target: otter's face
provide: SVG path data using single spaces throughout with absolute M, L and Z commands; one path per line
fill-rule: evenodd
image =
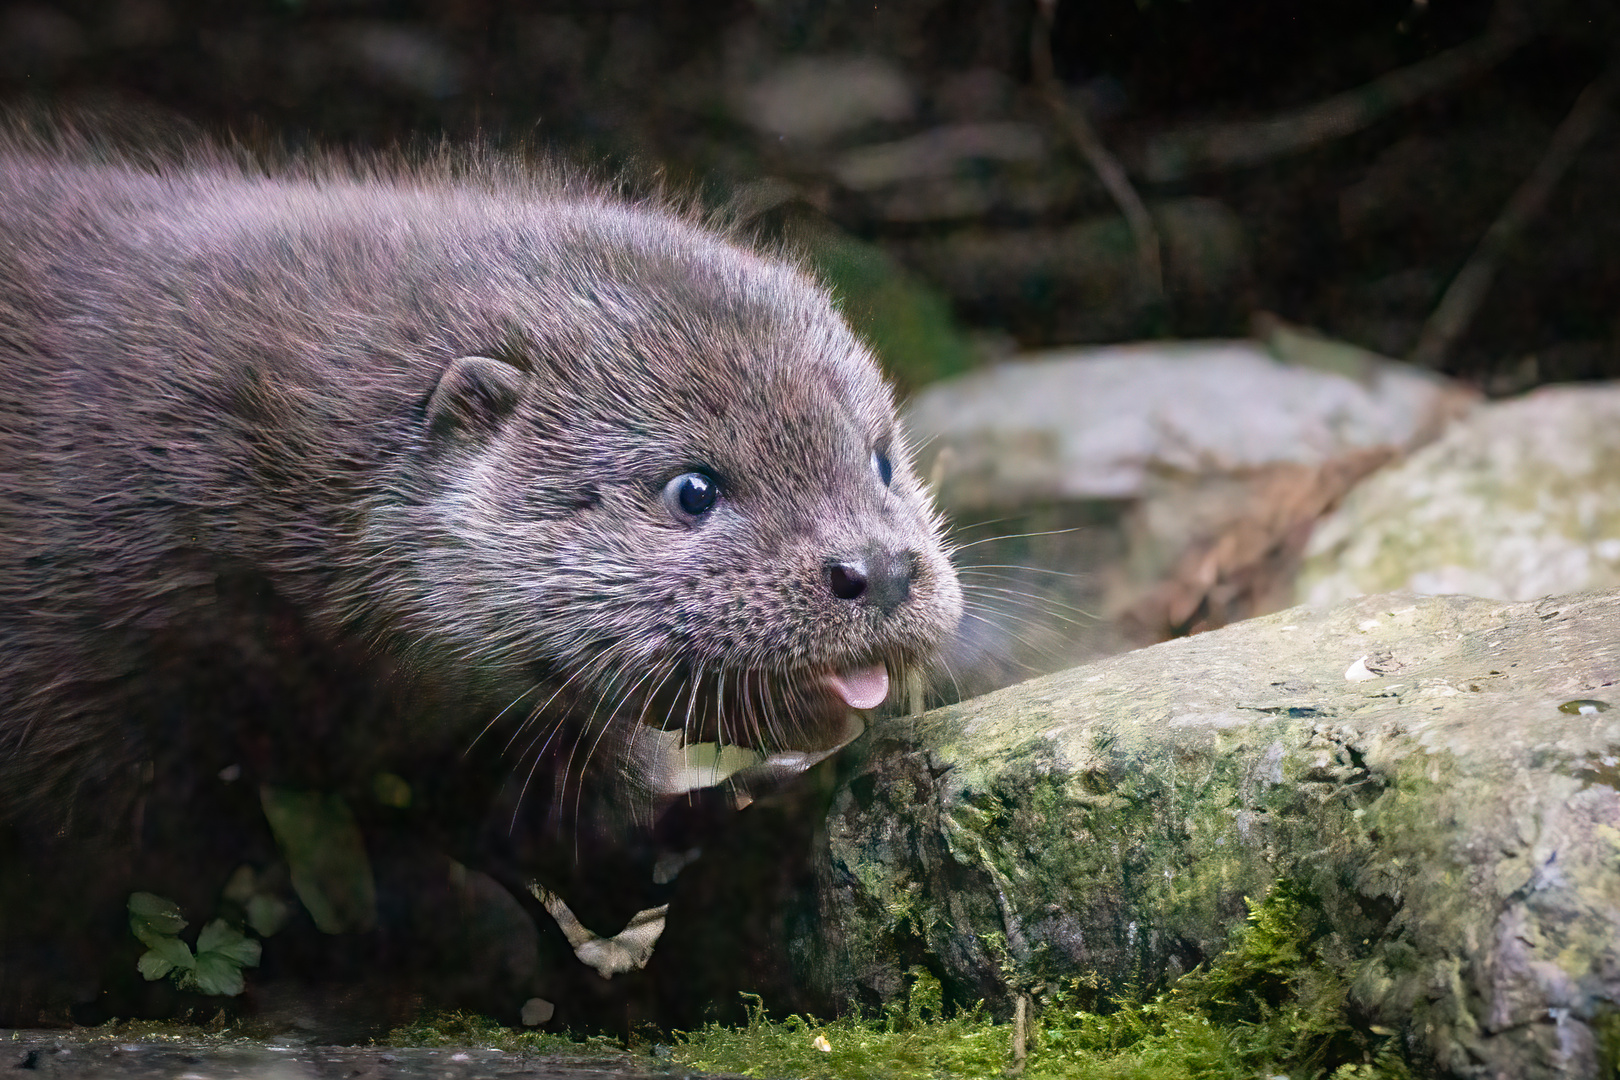
M 549 299 L 529 320 L 528 342 L 508 348 L 505 359 L 472 356 L 450 364 L 425 411 L 424 427 L 445 482 L 431 505 L 436 542 L 421 568 L 431 635 L 450 642 L 542 729 L 563 720 L 584 721 L 634 759 L 648 789 L 673 793 L 751 766 L 794 772 L 844 744 L 860 730 L 859 714 L 883 704 L 904 672 L 929 661 L 960 618 L 960 592 L 896 419 L 892 398 L 869 355 L 814 285 L 785 267 L 713 241 L 662 264 L 642 251 L 635 280 L 608 282 L 587 274 L 589 288 Z M 682 747 L 729 746 L 706 767 Z

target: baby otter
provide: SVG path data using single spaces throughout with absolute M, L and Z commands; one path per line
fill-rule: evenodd
M 179 897 L 202 866 L 240 861 L 239 838 L 215 839 L 211 823 L 272 789 L 329 790 L 360 806 L 378 775 L 401 778 L 420 827 L 478 841 L 510 864 L 503 880 L 565 882 L 600 851 L 647 871 L 658 851 L 626 837 L 705 784 L 745 795 L 828 755 L 860 730 L 855 714 L 883 703 L 897 674 L 927 662 L 958 621 L 961 595 L 881 375 L 822 289 L 799 270 L 670 211 L 487 161 L 417 168 L 307 164 L 272 173 L 204 152 L 168 165 L 45 149 L 14 138 L 0 157 L 0 868 L 0 1015 L 29 1022 L 45 998 L 91 994 L 92 980 L 30 991 L 29 973 L 75 963 L 72 946 L 38 945 L 122 922 L 130 888 Z M 582 921 L 614 933 L 634 908 L 594 913 L 590 888 L 568 898 Z M 114 892 L 111 915 L 82 897 Z

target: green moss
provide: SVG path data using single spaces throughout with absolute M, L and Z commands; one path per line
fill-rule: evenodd
M 1039 1018 L 1031 1025 L 1029 1053 L 1022 1075 L 1030 1080 L 1083 1076 L 1100 1080 L 1170 1080 L 1174 1078 L 1331 1077 L 1335 1080 L 1408 1080 L 1411 1074 L 1391 1031 L 1357 1028 L 1345 1010 L 1353 965 L 1340 952 L 1312 895 L 1284 881 L 1256 904 L 1226 950 L 1208 968 L 1191 973 L 1159 993 L 1098 1002 L 1097 985 L 1076 979 L 1043 997 Z M 1011 1064 L 1012 1029 L 974 1010 L 941 1019 L 938 981 L 915 969 L 906 1007 L 891 1007 L 878 1017 L 853 1017 L 823 1024 L 797 1015 L 771 1022 L 755 998 L 748 1025 L 739 1029 L 711 1026 L 680 1037 L 672 1056 L 683 1066 L 763 1077 L 794 1077 L 863 1080 L 997 1075 Z
M 1609 1013 L 1594 1020 L 1592 1025 L 1597 1042 L 1601 1065 L 1600 1074 L 1609 1077 L 1620 1075 L 1620 1013 Z
M 587 1039 L 582 1042 L 563 1034 L 533 1031 L 516 1031 L 475 1013 L 453 1011 L 424 1016 L 412 1024 L 391 1030 L 382 1043 L 398 1047 L 445 1047 L 449 1046 L 491 1048 L 514 1052 L 579 1054 L 582 1050 L 617 1056 L 623 1052 L 616 1041 L 601 1037 Z
M 1063 1080 L 1080 1075 L 1095 1080 L 1248 1080 L 1259 1075 L 1342 1080 L 1409 1080 L 1412 1075 L 1394 1032 L 1353 1023 L 1346 1005 L 1356 964 L 1340 947 L 1314 894 L 1289 882 L 1277 882 L 1261 902 L 1250 902 L 1250 914 L 1215 961 L 1160 991 L 1105 999 L 1098 980 L 1074 979 L 1036 995 L 1039 1008 L 1028 1032 L 1025 1080 Z M 887 1006 L 881 1013 L 823 1022 L 799 1015 L 770 1020 L 761 998 L 747 994 L 749 1021 L 742 1027 L 707 1026 L 656 1048 L 657 1055 L 687 1069 L 809 1080 L 934 1080 L 1001 1075 L 1012 1066 L 1012 1025 L 995 1022 L 977 1007 L 947 1015 L 940 981 L 923 968 L 912 968 L 905 1003 Z M 474 1014 L 446 1013 L 390 1033 L 390 1045 L 496 1047 L 512 1052 L 621 1055 L 615 1042 L 600 1037 L 580 1043 L 565 1036 L 513 1031 Z M 1619 1024 L 1601 1029 L 1606 1050 L 1620 1044 Z
M 675 1062 L 700 1070 L 735 1072 L 757 1077 L 793 1077 L 808 1080 L 884 1080 L 904 1078 L 987 1077 L 999 1074 L 1011 1063 L 1007 1026 L 994 1024 L 977 1009 L 947 1019 L 931 1013 L 939 1007 L 939 983 L 916 972 L 906 1008 L 891 1006 L 879 1017 L 852 1017 L 824 1023 L 795 1015 L 780 1021 L 767 1020 L 761 1000 L 750 995 L 750 1020 L 743 1028 L 727 1028 L 712 1024 L 699 1031 L 681 1035 L 672 1051 Z

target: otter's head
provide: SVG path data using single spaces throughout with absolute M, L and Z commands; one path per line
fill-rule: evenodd
M 447 364 L 422 412 L 423 451 L 440 480 L 429 502 L 414 629 L 454 650 L 511 702 L 514 756 L 609 747 L 645 791 L 669 795 L 731 776 L 733 783 L 799 771 L 858 735 L 861 715 L 891 697 L 902 674 L 930 661 L 960 618 L 961 596 L 884 379 L 822 290 L 796 270 L 665 216 L 621 206 L 556 207 L 512 256 L 513 273 L 499 288 L 503 340 Z M 588 736 L 558 736 L 571 721 Z

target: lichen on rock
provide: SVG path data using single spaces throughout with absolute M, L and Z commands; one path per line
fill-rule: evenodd
M 1394 1032 L 1412 1058 L 1454 1075 L 1577 1076 L 1594 1070 L 1620 998 L 1620 712 L 1559 709 L 1568 701 L 1620 698 L 1620 594 L 1595 594 L 1518 605 L 1459 597 L 1379 596 L 1327 609 L 1299 609 L 1124 655 L 873 730 L 829 817 L 831 867 L 818 902 L 828 921 L 817 942 L 799 942 L 799 956 L 813 983 L 855 1001 L 892 1002 L 917 963 L 941 977 L 947 999 L 1009 1013 L 1015 995 L 1048 992 L 1075 976 L 1093 977 L 1107 994 L 1146 993 L 1221 955 L 1250 906 L 1282 881 L 1310 896 L 1325 929 L 1311 961 L 1346 984 L 1345 1023 Z

